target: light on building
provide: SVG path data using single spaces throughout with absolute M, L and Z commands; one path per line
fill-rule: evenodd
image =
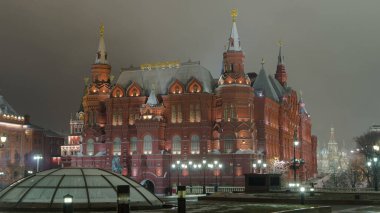
M 373 148 L 375 151 L 379 151 L 380 148 L 379 145 L 374 145 Z

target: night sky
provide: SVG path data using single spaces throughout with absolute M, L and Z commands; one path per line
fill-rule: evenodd
M 67 132 L 70 115 L 78 110 L 84 86 L 84 77 L 89 76 L 91 65 L 94 61 L 98 45 L 99 25 L 104 22 L 106 46 L 113 73 L 117 78 L 121 68 L 152 62 L 180 60 L 200 60 L 202 65 L 211 71 L 214 78 L 218 78 L 221 68 L 223 51 L 228 39 L 231 27 L 230 10 L 236 7 L 239 11 L 237 25 L 242 46 L 246 56 L 246 72 L 259 71 L 261 58 L 266 59 L 265 68 L 268 73 L 274 74 L 276 67 L 278 50 L 277 41 L 281 39 L 284 43 L 283 52 L 288 73 L 288 84 L 296 90 L 301 90 L 313 123 L 313 133 L 317 135 L 321 144 L 328 140 L 330 127 L 335 126 L 337 142 L 353 143 L 353 137 L 362 134 L 373 124 L 380 124 L 380 100 L 379 95 L 380 63 L 380 1 L 376 0 L 359 1 L 355 0 L 315 1 L 296 0 L 230 1 L 212 0 L 134 1 L 68 1 L 1 0 L 0 5 L 0 94 L 21 114 L 30 114 L 32 123 L 61 132 Z

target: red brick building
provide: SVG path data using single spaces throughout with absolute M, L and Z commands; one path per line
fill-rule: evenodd
M 23 177 L 27 174 L 27 171 L 36 172 L 37 168 L 37 163 L 33 156 L 38 155 L 43 157 L 39 162 L 39 171 L 60 166 L 60 147 L 64 142 L 64 137 L 50 130 L 42 128 L 30 123 L 30 117 L 18 114 L 1 95 L 0 98 L 0 163 L 0 188 L 9 184 Z
M 179 182 L 183 184 L 202 185 L 205 174 L 207 184 L 218 184 L 240 186 L 244 185 L 244 173 L 253 172 L 252 164 L 260 160 L 267 162 L 278 160 L 291 161 L 293 157 L 293 140 L 296 132 L 301 144 L 297 149 L 296 158 L 302 158 L 306 161 L 299 173 L 302 182 L 316 175 L 316 137 L 311 135 L 311 119 L 299 94 L 287 85 L 287 73 L 280 50 L 275 76 L 267 75 L 263 65 L 259 74 L 245 72 L 244 62 L 245 56 L 242 50 L 236 25 L 236 13 L 232 13 L 233 19 L 231 34 L 223 58 L 223 69 L 219 79 L 214 79 L 209 71 L 196 62 L 165 62 L 153 64 L 144 64 L 137 68 L 123 69 L 115 84 L 111 85 L 111 67 L 107 60 L 103 31 L 101 28 L 99 47 L 95 62 L 92 66 L 90 80 L 82 100 L 84 128 L 81 138 L 80 154 L 67 157 L 67 165 L 78 167 L 100 167 L 123 173 L 138 181 L 153 187 L 156 193 L 163 193 L 166 188 Z M 222 168 L 206 168 L 204 172 L 199 166 L 215 162 L 222 164 Z M 179 169 L 170 167 L 178 161 L 189 167 Z M 187 165 L 191 160 L 194 165 Z

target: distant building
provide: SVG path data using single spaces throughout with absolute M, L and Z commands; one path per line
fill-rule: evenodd
M 190 185 L 202 185 L 204 173 L 208 184 L 217 184 L 218 176 L 223 185 L 244 186 L 244 173 L 255 172 L 251 165 L 261 160 L 266 163 L 276 159 L 283 161 L 293 161 L 293 141 L 295 136 L 302 142 L 296 150 L 296 159 L 303 158 L 306 162 L 299 172 L 300 180 L 304 181 L 317 174 L 316 155 L 317 138 L 311 134 L 311 118 L 300 95 L 287 85 L 287 74 L 280 46 L 276 75 L 266 75 L 263 62 L 259 74 L 253 73 L 246 74 L 244 64 L 245 56 L 241 46 L 235 19 L 237 13 L 233 13 L 232 28 L 227 47 L 223 54 L 223 69 L 219 79 L 213 79 L 211 73 L 198 62 L 164 62 L 123 69 L 115 85 L 111 85 L 111 67 L 108 61 L 102 27 L 97 55 L 91 70 L 91 77 L 82 101 L 84 111 L 79 111 L 73 123 L 71 119 L 70 126 L 84 123 L 83 133 L 79 136 L 71 130 L 71 136 L 78 136 L 78 140 L 68 140 L 76 142 L 63 150 L 81 150 L 82 153 L 66 152 L 66 164 L 75 167 L 98 167 L 122 173 L 129 176 L 158 193 L 163 193 L 168 187 L 178 183 Z M 205 174 L 198 166 L 206 166 Z M 217 168 L 213 163 L 218 160 Z M 190 163 L 198 165 L 196 169 Z M 207 164 L 201 164 L 205 159 Z
M 38 162 L 40 171 L 60 166 L 60 151 L 59 147 L 63 144 L 64 140 L 63 136 L 47 129 L 45 129 L 30 123 L 29 116 L 25 116 L 18 114 L 4 98 L 3 96 L 0 96 L 0 134 L 1 138 L 0 147 L 0 187 L 9 184 L 14 181 L 23 177 L 29 172 L 36 172 L 37 167 L 37 163 L 34 159 L 34 155 L 39 155 L 43 158 Z
M 339 147 L 339 145 L 335 139 L 335 129 L 331 128 L 330 134 L 330 138 L 326 147 L 326 144 L 323 146 L 318 155 L 318 171 L 323 174 L 336 173 L 340 170 L 346 170 L 349 162 L 347 150 L 345 150 L 343 146 Z

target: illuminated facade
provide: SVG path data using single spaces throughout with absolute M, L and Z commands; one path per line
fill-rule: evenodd
M 24 116 L 17 113 L 7 102 L 1 95 L 0 97 L 0 134 L 1 138 L 0 147 L 0 188 L 13 182 L 27 175 L 29 171 L 34 173 L 37 168 L 36 160 L 33 159 L 35 155 L 39 155 L 43 157 L 39 162 L 39 171 L 52 168 L 60 165 L 60 156 L 59 147 L 64 143 L 64 138 L 60 135 L 50 130 L 44 129 L 30 123 L 29 120 L 29 116 Z
M 203 185 L 203 174 L 207 177 L 206 185 L 213 184 L 244 186 L 244 173 L 253 172 L 252 164 L 260 159 L 264 161 L 275 159 L 290 161 L 292 157 L 294 131 L 298 129 L 298 137 L 301 141 L 301 147 L 297 149 L 297 158 L 304 158 L 306 163 L 299 175 L 303 181 L 316 175 L 316 137 L 312 138 L 310 116 L 307 112 L 303 101 L 294 90 L 287 86 L 287 74 L 280 51 L 279 60 L 275 77 L 266 74 L 263 66 L 259 74 L 245 72 L 244 62 L 245 56 L 242 50 L 235 20 L 237 14 L 234 10 L 231 34 L 223 58 L 223 70 L 218 79 L 214 79 L 209 71 L 196 62 L 164 62 L 123 69 L 115 84 L 111 85 L 111 67 L 108 62 L 104 39 L 104 31 L 102 27 L 96 60 L 91 69 L 91 76 L 83 100 L 84 126 L 81 143 L 82 147 L 80 155 L 67 156 L 72 167 L 101 167 L 130 176 L 158 193 L 163 193 L 167 187 L 177 184 Z M 218 166 L 211 169 L 206 164 L 213 164 L 218 160 Z M 172 164 L 177 165 L 173 170 Z M 189 165 L 190 160 L 194 165 Z

